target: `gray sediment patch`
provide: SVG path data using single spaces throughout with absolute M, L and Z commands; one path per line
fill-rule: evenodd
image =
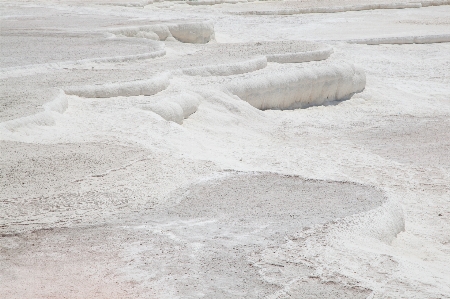
M 224 298 L 258 298 L 272 295 L 284 290 L 286 285 L 283 279 L 267 281 L 267 274 L 259 271 L 258 262 L 251 259 L 267 248 L 276 248 L 285 243 L 286 237 L 307 227 L 370 210 L 382 205 L 386 199 L 383 192 L 373 187 L 349 182 L 311 180 L 295 176 L 272 173 L 246 172 L 224 172 L 171 192 L 160 206 L 150 210 L 131 214 L 127 219 L 115 220 L 108 225 L 35 232 L 1 238 L 2 253 L 9 258 L 1 263 L 10 270 L 2 278 L 9 286 L 3 290 L 6 294 L 24 295 L 13 288 L 23 282 L 20 273 L 28 272 L 27 279 L 34 276 L 36 283 L 31 287 L 38 295 L 61 294 L 75 281 L 85 286 L 82 291 L 88 295 L 96 288 L 87 281 L 83 282 L 89 269 L 96 268 L 96 277 L 106 277 L 102 285 L 120 289 L 138 298 L 166 293 L 196 297 L 199 287 L 203 295 Z M 326 285 L 315 279 L 310 279 L 291 289 L 292 293 L 309 297 L 304 298 L 365 298 L 370 291 L 363 289 L 353 289 L 338 284 Z M 299 271 L 298 275 L 311 273 L 312 269 L 298 265 L 296 269 L 274 265 L 281 269 L 278 276 L 291 275 L 288 271 Z M 126 283 L 137 278 L 140 288 L 132 288 Z M 64 276 L 60 275 L 64 265 L 74 265 Z M 39 286 L 46 285 L 51 281 L 55 282 L 50 290 Z M 100 293 L 107 293 L 110 287 L 95 289 Z M 46 273 L 37 271 L 46 264 Z
M 222 178 L 207 180 L 176 191 L 168 199 L 168 203 L 173 202 L 173 207 L 168 210 L 168 215 L 175 215 L 182 218 L 200 218 L 204 217 L 220 219 L 226 222 L 237 220 L 249 222 L 274 223 L 283 223 L 284 230 L 288 230 L 286 225 L 295 230 L 304 226 L 308 226 L 359 213 L 372 209 L 380 205 L 385 201 L 385 197 L 381 191 L 373 187 L 349 182 L 310 180 L 295 176 L 272 173 L 238 173 L 229 174 Z

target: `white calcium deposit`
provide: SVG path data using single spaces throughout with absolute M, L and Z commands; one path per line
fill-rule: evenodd
M 253 76 L 246 80 L 237 80 L 228 86 L 229 91 L 259 109 L 291 109 L 323 104 L 328 102 L 345 100 L 350 98 L 353 94 L 364 91 L 366 80 L 364 71 L 349 64 L 340 64 L 338 65 L 330 65 L 319 67 L 314 67 L 296 70 L 290 72 L 285 70 L 278 73 L 271 72 L 260 76 Z
M 448 1 L 334 0 L 308 1 L 191 0 L 187 1 L 94 0 L 1 1 L 0 11 L 0 298 L 247 298 L 450 298 L 450 6 Z

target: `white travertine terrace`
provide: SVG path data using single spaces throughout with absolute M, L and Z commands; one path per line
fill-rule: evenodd
M 364 2 L 347 5 L 318 6 L 309 7 L 307 1 L 305 7 L 302 7 L 303 1 L 280 1 L 272 5 L 261 5 L 258 7 L 247 6 L 240 10 L 231 10 L 229 13 L 239 15 L 292 15 L 299 14 L 322 13 L 335 13 L 351 11 L 359 11 L 385 9 L 400 9 L 417 8 L 433 6 L 450 5 L 450 0 L 437 0 L 435 1 L 422 1 L 394 2 L 389 2 L 367 1 L 369 3 L 364 3 Z M 317 2 L 321 5 L 327 4 L 325 2 Z
M 239 0 L 158 1 L 130 0 L 75 0 L 7 1 L 0 2 L 0 294 L 1 299 L 45 298 L 248 298 L 389 299 L 449 298 L 450 152 L 450 1 L 342 0 L 249 1 Z
M 158 60 L 148 61 L 149 67 L 156 72 L 152 78 L 146 79 L 98 84 L 89 84 L 74 86 L 60 86 L 67 95 L 73 95 L 85 98 L 106 98 L 140 96 L 152 96 L 166 89 L 170 83 L 170 77 L 182 75 L 207 77 L 212 76 L 228 76 L 257 71 L 265 68 L 268 62 L 287 63 L 298 63 L 325 60 L 333 53 L 332 47 L 319 43 L 286 41 L 284 42 L 262 42 L 227 44 L 217 44 L 205 45 L 202 50 L 196 52 L 184 61 L 176 61 L 172 64 L 168 63 L 162 63 Z M 157 114 L 167 121 L 172 121 L 179 124 L 197 110 L 200 103 L 198 97 L 187 96 L 187 100 L 173 100 L 161 101 L 144 108 Z M 86 64 L 105 62 L 116 62 L 129 61 L 117 58 L 91 59 L 79 60 L 75 62 L 66 61 L 55 66 L 51 64 L 41 64 L 7 68 L 3 74 L 7 77 L 16 77 L 23 73 L 27 74 L 45 72 L 53 67 L 60 68 L 66 68 Z M 54 120 L 46 113 L 42 114 L 38 113 L 18 122 L 14 127 L 44 124 L 53 124 Z M 148 58 L 164 57 L 166 51 L 161 46 L 150 40 L 150 45 L 157 49 L 156 53 L 162 53 Z M 121 35 L 133 38 L 135 31 L 121 28 Z M 137 31 L 141 32 L 152 28 L 161 34 L 156 28 L 161 25 L 152 25 L 148 27 L 142 27 Z M 315 103 L 321 104 L 325 101 L 313 98 L 308 100 L 310 104 Z M 285 107 L 285 103 L 273 107 Z M 278 100 L 274 95 L 273 104 Z M 117 29 L 108 31 L 119 33 Z M 5 129 L 11 126 L 5 124 Z M 296 93 L 302 91 L 296 89 Z
M 265 68 L 267 65 L 267 57 L 262 56 L 258 57 L 248 59 L 248 60 L 225 64 L 210 65 L 204 66 L 183 68 L 181 71 L 183 74 L 191 76 L 225 76 L 229 75 L 245 73 L 254 71 Z
M 5 136 L 10 135 L 20 128 L 34 126 L 45 126 L 54 125 L 55 121 L 53 115 L 55 113 L 61 114 L 64 113 L 68 106 L 68 100 L 66 94 L 61 90 L 55 92 L 56 94 L 55 98 L 51 101 L 43 105 L 44 111 L 34 114 L 35 115 L 26 116 L 11 120 L 0 123 L 0 134 Z
M 250 2 L 246 0 L 187 0 L 186 3 L 190 5 L 206 5 L 225 4 L 230 4 L 243 3 Z
M 167 88 L 170 83 L 170 73 L 164 73 L 162 74 L 146 80 L 116 83 L 109 83 L 101 85 L 88 85 L 77 87 L 69 87 L 64 90 L 67 95 L 75 95 L 87 98 L 108 98 L 122 96 L 136 96 L 140 95 L 151 96 Z
M 76 65 L 83 65 L 95 63 L 116 63 L 160 57 L 166 54 L 163 45 L 157 42 L 149 40 L 131 40 L 127 38 L 106 38 L 103 34 L 91 33 L 68 34 L 47 32 L 47 29 L 37 33 L 33 37 L 15 36 L 13 31 L 10 35 L 2 36 L 2 52 L 4 55 L 0 60 L 2 63 L 0 78 L 5 78 L 13 76 L 45 71 L 46 69 L 70 67 Z M 48 54 L 48 47 L 52 47 L 56 53 Z M 30 42 L 37 43 L 31 47 L 28 46 Z M 18 57 L 26 56 L 19 61 Z M 2 29 L 6 31 L 7 27 Z
M 131 1 L 125 1 L 119 0 L 117 1 L 113 0 L 109 0 L 105 1 L 101 0 L 99 1 L 93 1 L 93 3 L 101 5 L 121 6 L 128 7 L 138 7 L 140 8 L 158 1 L 151 0 Z
M 333 48 L 325 44 L 307 42 L 286 41 L 282 42 L 261 42 L 243 43 L 223 44 L 207 45 L 201 55 L 210 55 L 214 57 L 223 57 L 224 62 L 228 58 L 239 59 L 238 61 L 229 63 L 182 68 L 182 73 L 186 75 L 199 76 L 224 76 L 238 74 L 255 71 L 266 67 L 267 62 L 286 63 L 297 63 L 326 60 L 333 52 Z
M 362 39 L 358 39 L 348 40 L 347 42 L 351 43 L 362 44 L 374 45 L 387 44 L 419 44 L 442 43 L 446 43 L 450 42 L 450 34 L 441 34 L 437 35 L 428 35 L 410 36 L 388 37 L 370 38 Z
M 197 22 L 166 23 L 142 26 L 138 26 L 119 28 L 114 28 L 107 31 L 110 33 L 120 36 L 144 38 L 154 40 L 164 41 L 168 39 L 173 39 L 187 43 L 206 43 L 214 39 L 214 26 L 212 22 L 208 21 L 201 21 Z
M 315 105 L 321 105 L 328 102 L 337 101 L 348 99 L 354 94 L 363 91 L 366 83 L 366 79 L 364 71 L 349 64 L 340 64 L 338 65 L 328 65 L 320 67 L 307 68 L 290 71 L 282 71 L 278 73 L 272 73 L 253 77 L 246 80 L 238 80 L 229 84 L 227 88 L 231 93 L 248 102 L 253 106 L 259 109 L 297 109 L 303 107 L 309 107 Z
M 142 109 L 151 111 L 157 114 L 167 121 L 171 121 L 181 125 L 184 119 L 188 118 L 192 114 L 196 112 L 202 100 L 201 96 L 195 93 L 191 92 L 182 92 L 169 96 L 167 96 L 162 99 L 157 100 L 153 103 L 142 107 Z

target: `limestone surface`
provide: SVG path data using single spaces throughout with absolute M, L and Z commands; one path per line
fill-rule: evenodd
M 445 0 L 330 0 L 262 1 L 230 0 L 146 1 L 136 0 L 82 0 L 8 1 L 0 2 L 0 298 L 363 298 L 450 298 L 450 43 L 450 3 Z

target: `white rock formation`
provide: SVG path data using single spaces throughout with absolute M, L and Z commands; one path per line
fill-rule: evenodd
M 68 87 L 64 90 L 67 95 L 75 95 L 87 98 L 108 98 L 122 96 L 131 96 L 146 95 L 148 96 L 153 95 L 167 88 L 170 83 L 170 73 L 167 72 L 147 80 L 143 80 L 127 82 L 110 83 L 101 85 L 88 85 L 77 87 Z
M 427 1 L 389 2 L 388 3 L 384 2 L 378 3 L 375 1 L 372 3 L 366 3 L 346 5 L 342 5 L 335 3 L 329 6 L 323 6 L 303 7 L 297 8 L 299 2 L 302 5 L 302 1 L 292 1 L 280 4 L 261 6 L 268 8 L 254 7 L 252 10 L 251 6 L 242 10 L 234 10 L 230 11 L 231 14 L 242 15 L 292 15 L 299 14 L 322 13 L 336 13 L 350 11 L 359 11 L 385 9 L 400 9 L 417 8 L 433 6 L 449 5 L 450 1 L 446 0 L 439 0 L 435 1 Z M 321 2 L 319 5 L 323 5 Z
M 418 44 L 441 43 L 445 43 L 450 42 L 450 34 L 441 34 L 437 35 L 415 36 L 384 37 L 376 38 L 355 39 L 346 41 L 350 43 L 363 44 L 373 45 L 386 44 Z
M 354 94 L 364 90 L 366 82 L 365 74 L 363 70 L 350 64 L 339 64 L 293 70 L 288 72 L 285 71 L 274 74 L 267 74 L 262 76 L 258 76 L 245 80 L 238 80 L 227 85 L 227 89 L 232 93 L 259 109 L 293 109 L 317 105 L 321 105 L 328 102 L 345 100 L 349 98 Z
M 49 298 L 337 298 L 373 299 L 450 298 L 449 208 L 450 181 L 450 72 L 450 7 L 447 1 L 346 0 L 250 1 L 231 0 L 167 1 L 116 0 L 18 1 L 4 0 L 0 5 L 0 237 L 0 298 Z
M 64 113 L 68 106 L 68 100 L 66 94 L 61 90 L 56 92 L 57 94 L 53 100 L 47 103 L 42 106 L 45 111 L 37 113 L 36 114 L 15 119 L 3 122 L 0 123 L 0 133 L 5 135 L 5 137 L 23 127 L 40 126 L 49 126 L 55 124 L 54 113 L 58 113 L 59 114 Z
M 145 38 L 153 40 L 157 40 L 164 41 L 168 39 L 173 38 L 181 42 L 188 43 L 206 43 L 214 39 L 214 24 L 210 21 L 201 21 L 199 22 L 162 23 L 151 25 L 137 26 L 109 29 L 108 32 L 118 36 Z
M 182 92 L 171 96 L 165 97 L 159 100 L 155 103 L 142 107 L 143 109 L 152 111 L 160 116 L 167 121 L 171 121 L 182 125 L 184 119 L 188 118 L 192 114 L 196 112 L 201 102 L 202 98 L 201 96 L 192 92 Z

